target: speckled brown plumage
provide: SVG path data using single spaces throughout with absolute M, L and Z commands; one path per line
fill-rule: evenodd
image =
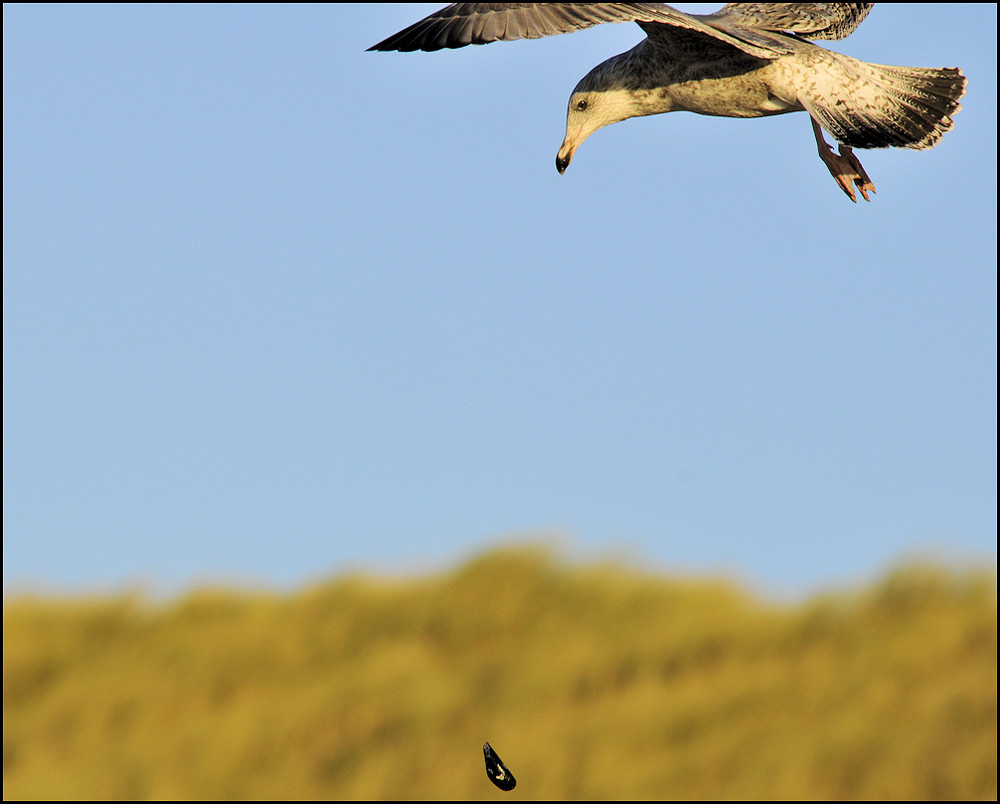
M 842 189 L 854 201 L 856 186 L 867 201 L 874 187 L 851 148 L 901 147 L 923 149 L 934 146 L 951 127 L 967 82 L 960 70 L 898 67 L 870 64 L 822 48 L 808 40 L 845 38 L 865 19 L 874 4 L 825 3 L 729 4 L 710 15 L 689 15 L 660 3 L 461 3 L 448 6 L 378 44 L 370 50 L 428 51 L 567 33 L 604 23 L 635 21 L 648 36 L 635 47 L 598 65 L 579 82 L 569 101 L 566 136 L 555 161 L 563 173 L 580 144 L 598 128 L 632 117 L 680 110 L 727 117 L 754 117 L 805 110 L 810 115 L 820 156 Z M 841 146 L 837 155 L 823 140 L 821 127 L 827 129 Z

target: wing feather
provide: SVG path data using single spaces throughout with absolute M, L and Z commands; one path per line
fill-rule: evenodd
M 874 4 L 831 3 L 729 3 L 710 17 L 744 27 L 776 32 L 788 31 L 807 39 L 840 40 L 850 35 L 868 15 Z
M 520 39 L 531 39 L 572 32 L 605 23 L 637 22 L 651 37 L 666 39 L 673 28 L 684 28 L 724 42 L 735 48 L 758 58 L 772 59 L 792 50 L 780 35 L 766 30 L 754 30 L 746 23 L 752 15 L 736 13 L 702 16 L 685 14 L 663 3 L 457 3 L 446 7 L 368 49 L 378 51 L 429 51 Z

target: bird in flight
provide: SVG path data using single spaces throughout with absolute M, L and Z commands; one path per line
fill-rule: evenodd
M 808 40 L 843 40 L 865 19 L 874 4 L 832 3 L 732 3 L 709 15 L 689 15 L 661 3 L 454 3 L 368 49 L 378 51 L 428 51 L 569 33 L 604 23 L 636 22 L 647 36 L 637 46 L 594 67 L 575 87 L 568 103 L 566 134 L 556 158 L 556 168 L 563 174 L 582 142 L 601 127 L 633 117 L 677 111 L 745 119 L 805 110 L 810 116 L 820 158 L 848 197 L 856 203 L 855 186 L 866 200 L 876 190 L 852 148 L 902 147 L 922 150 L 934 146 L 951 127 L 967 82 L 959 69 L 909 68 L 868 63 L 824 49 Z M 839 145 L 837 153 L 826 143 L 821 129 L 828 130 Z

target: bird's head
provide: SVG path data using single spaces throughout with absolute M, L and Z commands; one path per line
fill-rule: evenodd
M 637 110 L 634 95 L 622 83 L 615 67 L 620 57 L 615 57 L 596 67 L 578 83 L 569 100 L 565 138 L 556 156 L 556 168 L 562 175 L 572 160 L 574 153 L 584 140 L 597 130 L 603 127 L 643 113 Z

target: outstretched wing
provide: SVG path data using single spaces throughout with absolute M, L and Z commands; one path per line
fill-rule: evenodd
M 831 3 L 728 3 L 718 12 L 707 16 L 729 24 L 773 32 L 792 32 L 806 39 L 840 40 L 846 37 L 854 31 L 870 12 L 874 4 Z
M 446 48 L 457 48 L 469 45 L 521 39 L 533 39 L 585 29 L 603 23 L 636 21 L 634 4 L 622 3 L 458 3 L 447 6 L 370 48 L 376 51 L 434 51 Z
M 791 50 L 780 38 L 765 30 L 753 30 L 738 18 L 688 15 L 662 3 L 457 3 L 444 8 L 370 48 L 376 51 L 429 51 L 520 39 L 533 39 L 580 30 L 604 23 L 637 22 L 651 35 L 655 30 L 657 36 L 668 36 L 670 27 L 688 29 L 724 42 L 756 58 L 772 59 Z

